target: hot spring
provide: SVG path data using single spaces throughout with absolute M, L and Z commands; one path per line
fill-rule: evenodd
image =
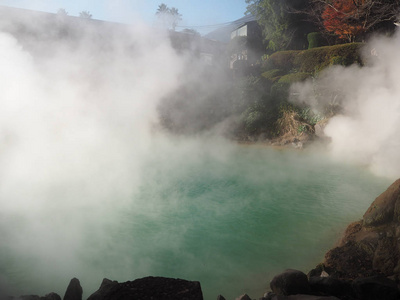
M 97 290 L 104 277 L 122 282 L 148 276 L 165 276 L 200 281 L 206 299 L 215 299 L 219 293 L 230 299 L 247 292 L 252 297 L 260 297 L 267 288 L 271 277 L 289 267 L 307 272 L 322 260 L 325 252 L 332 247 L 348 223 L 360 219 L 372 201 L 391 184 L 390 180 L 371 174 L 369 169 L 311 150 L 303 151 L 279 150 L 265 147 L 237 145 L 211 133 L 183 138 L 162 133 L 157 126 L 157 106 L 165 97 L 177 91 L 189 79 L 198 83 L 196 67 L 201 65 L 188 55 L 173 48 L 167 35 L 137 24 L 133 27 L 74 19 L 21 12 L 14 16 L 6 12 L 1 19 L 0 46 L 0 175 L 0 289 L 11 295 L 58 293 L 62 296 L 71 278 L 76 277 L 80 280 L 86 297 Z M 398 147 L 392 147 L 394 158 L 386 165 L 398 165 Z M 363 146 L 372 140 L 369 133 L 362 135 L 364 143 L 352 143 Z M 203 104 L 189 102 L 196 111 Z M 208 115 L 212 108 L 207 106 L 204 115 Z M 211 93 L 209 86 L 199 90 Z M 376 147 L 387 144 L 385 139 Z M 399 128 L 391 123 L 388 128 Z
M 115 196 L 105 200 L 101 195 L 103 186 L 96 186 L 100 195 L 93 201 L 74 193 L 75 182 L 48 188 L 47 199 L 36 206 L 32 202 L 29 209 L 22 208 L 13 212 L 2 210 L 0 263 L 3 285 L 20 294 L 44 294 L 54 290 L 62 296 L 71 277 L 80 278 L 85 298 L 98 288 L 103 278 L 125 281 L 151 275 L 201 281 L 205 299 L 215 299 L 219 293 L 230 299 L 247 292 L 252 297 L 261 297 L 273 275 L 287 268 L 296 268 L 307 272 L 322 260 L 324 254 L 336 241 L 349 222 L 359 219 L 375 197 L 386 189 L 390 181 L 376 177 L 360 167 L 342 164 L 322 154 L 304 151 L 278 150 L 264 147 L 236 145 L 221 141 L 176 140 L 172 142 L 160 142 L 154 141 L 139 164 L 130 169 L 138 179 L 128 193 L 115 190 Z

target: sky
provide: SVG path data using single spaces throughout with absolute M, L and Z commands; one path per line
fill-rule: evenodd
M 94 19 L 130 24 L 141 21 L 153 26 L 156 20 L 155 14 L 159 5 L 164 2 L 168 7 L 176 7 L 182 16 L 182 20 L 178 25 L 194 29 L 203 34 L 212 31 L 222 24 L 234 21 L 244 16 L 247 4 L 245 0 L 160 0 L 0 0 L 1 5 L 55 13 L 61 8 L 65 9 L 70 16 L 78 16 L 80 11 L 89 11 L 92 15 Z M 177 32 L 185 28 L 177 27 Z

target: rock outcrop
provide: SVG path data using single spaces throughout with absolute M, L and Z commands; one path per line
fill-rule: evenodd
M 80 284 L 80 282 L 77 278 L 73 278 L 70 282 L 65 293 L 63 300 L 82 300 L 83 289 L 82 288 Z
M 104 279 L 99 289 L 88 298 L 88 300 L 116 300 L 149 299 L 178 300 L 203 300 L 202 290 L 199 282 L 161 277 L 145 277 L 137 280 L 120 283 L 106 279 Z
M 375 199 L 364 215 L 362 220 L 349 225 L 339 245 L 328 252 L 325 257 L 324 266 L 330 269 L 332 274 L 336 277 L 341 278 L 354 279 L 360 277 L 383 276 L 387 277 L 391 276 L 397 280 L 400 274 L 400 179 L 392 184 L 387 190 Z
M 388 189 L 376 198 L 365 213 L 362 219 L 349 225 L 338 245 L 326 253 L 324 262 L 311 271 L 307 276 L 300 271 L 288 270 L 274 277 L 270 285 L 272 292 L 265 296 L 263 300 L 310 299 L 383 300 L 396 300 L 400 298 L 400 179 L 392 184 Z
M 203 300 L 202 290 L 199 282 L 179 279 L 160 277 L 147 277 L 131 281 L 120 283 L 103 278 L 100 288 L 89 297 L 88 300 L 176 300 Z M 81 300 L 83 290 L 78 279 L 73 278 L 70 282 L 65 293 L 63 300 Z M 43 297 L 33 295 L 14 297 L 0 297 L 0 300 L 61 300 L 60 296 L 54 293 L 50 293 Z
M 61 298 L 58 294 L 51 292 L 53 293 L 46 294 L 45 296 L 31 295 L 25 295 L 17 297 L 5 297 L 7 296 L 0 297 L 1 300 L 41 300 L 61 300 Z
M 284 272 L 275 276 L 272 280 L 270 284 L 271 289 L 273 293 L 284 296 L 300 294 L 308 294 L 311 290 L 308 281 L 307 275 L 300 271 L 291 269 L 289 269 Z

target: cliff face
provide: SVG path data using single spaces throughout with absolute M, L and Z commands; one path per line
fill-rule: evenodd
M 375 199 L 364 215 L 362 220 L 350 224 L 345 232 L 344 236 L 338 246 L 330 250 L 325 257 L 324 266 L 330 269 L 332 274 L 339 278 L 354 279 L 358 277 L 365 277 L 377 275 L 382 275 L 398 280 L 400 273 L 400 179 L 392 184 L 387 190 Z

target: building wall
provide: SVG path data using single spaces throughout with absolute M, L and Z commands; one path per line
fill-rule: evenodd
M 248 26 L 247 24 L 235 30 L 231 33 L 231 39 L 235 38 L 233 37 L 242 36 L 247 36 L 248 34 Z

